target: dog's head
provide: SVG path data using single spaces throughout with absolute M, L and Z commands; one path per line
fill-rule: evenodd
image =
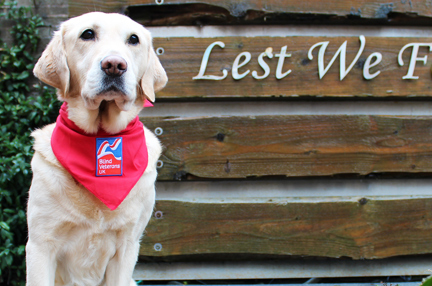
M 96 133 L 101 126 L 107 133 L 116 133 L 124 129 L 127 125 L 140 111 L 146 98 L 153 102 L 155 98 L 155 92 L 163 88 L 167 81 L 167 76 L 153 49 L 151 34 L 144 27 L 125 16 L 118 14 L 109 14 L 94 12 L 73 18 L 63 23 L 41 56 L 34 69 L 35 76 L 44 82 L 58 89 L 59 98 L 67 102 L 69 117 L 75 124 L 88 133 Z

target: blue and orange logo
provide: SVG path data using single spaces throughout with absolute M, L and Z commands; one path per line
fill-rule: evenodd
M 122 137 L 115 137 L 111 138 L 96 138 L 96 176 L 122 176 L 123 166 Z

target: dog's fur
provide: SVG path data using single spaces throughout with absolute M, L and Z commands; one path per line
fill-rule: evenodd
M 55 123 L 33 132 L 35 154 L 32 161 L 33 179 L 29 194 L 27 217 L 28 221 L 29 239 L 26 247 L 27 285 L 47 286 L 52 285 L 103 285 L 112 286 L 135 285 L 131 277 L 138 255 L 140 238 L 150 218 L 153 209 L 155 197 L 156 162 L 161 152 L 160 142 L 150 131 L 144 128 L 149 157 L 147 169 L 121 205 L 114 211 L 110 210 L 72 177 L 57 160 L 51 148 L 50 142 Z M 57 88 L 59 99 L 68 103 L 68 116 L 76 125 L 89 134 L 94 134 L 101 128 L 112 134 L 119 133 L 141 111 L 145 98 L 155 101 L 154 92 L 163 88 L 167 81 L 166 74 L 154 52 L 150 33 L 140 25 L 126 17 L 118 14 L 90 13 L 65 21 L 54 36 L 34 68 L 34 73 L 40 80 Z M 101 63 L 106 56 L 120 56 L 127 64 L 127 70 L 121 77 L 121 82 L 114 88 L 107 87 L 107 76 L 101 68 Z M 95 39 L 84 39 L 81 34 L 88 29 L 94 31 Z M 131 42 L 131 34 L 139 37 L 139 43 Z

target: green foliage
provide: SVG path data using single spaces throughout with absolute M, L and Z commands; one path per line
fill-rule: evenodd
M 35 60 L 34 56 L 39 39 L 39 29 L 43 24 L 41 17 L 33 16 L 29 7 L 19 7 L 14 3 L 9 3 L 5 13 L 0 14 L 0 20 L 7 20 L 14 23 L 10 31 L 14 41 L 10 46 L 1 42 L 0 52 L 0 205 L 0 285 L 25 285 L 25 245 L 27 238 L 26 213 L 25 214 L 28 190 L 31 182 L 30 162 L 33 152 L 30 134 L 32 130 L 54 121 L 59 109 L 59 104 L 55 98 L 54 90 L 45 86 L 30 86 L 31 75 Z
M 432 276 L 430 276 L 428 277 L 423 279 L 421 285 L 419 286 L 432 286 Z

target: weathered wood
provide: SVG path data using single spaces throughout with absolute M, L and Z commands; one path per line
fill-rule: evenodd
M 396 197 L 340 198 L 318 198 L 270 198 L 264 201 L 198 201 L 194 202 L 176 201 L 157 201 L 155 216 L 146 229 L 146 235 L 141 244 L 140 255 L 149 256 L 166 256 L 208 254 L 259 254 L 340 257 L 350 257 L 354 259 L 373 259 L 404 255 L 432 253 L 432 223 L 430 211 L 432 204 L 432 197 Z
M 152 262 L 138 263 L 135 268 L 133 276 L 135 280 L 158 281 L 170 280 L 181 281 L 198 280 L 247 279 L 285 279 L 318 277 L 322 278 L 347 277 L 374 277 L 378 276 L 382 277 L 395 276 L 429 276 L 432 265 L 432 257 L 428 256 L 398 257 L 385 259 L 367 260 L 333 259 L 318 260 L 306 259 L 301 259 L 238 261 L 213 261 L 158 262 Z M 403 283 L 398 283 L 399 286 L 418 286 L 420 282 L 412 282 L 413 285 L 407 285 Z M 353 285 L 353 283 L 347 284 L 338 284 L 340 286 L 361 286 L 361 284 Z M 334 284 L 321 284 L 310 284 L 316 286 L 334 286 Z M 363 286 L 372 286 L 377 284 L 366 284 Z
M 216 11 L 222 9 L 227 12 L 220 15 L 226 16 L 231 16 L 235 18 L 256 17 L 255 14 L 262 15 L 269 15 L 281 13 L 300 14 L 308 15 L 312 14 L 344 17 L 348 16 L 353 17 L 369 19 L 386 19 L 390 18 L 395 14 L 406 14 L 411 16 L 432 17 L 431 9 L 432 5 L 429 0 L 406 0 L 390 2 L 386 0 L 354 0 L 344 1 L 330 0 L 324 1 L 318 0 L 294 1 L 280 1 L 272 0 L 262 1 L 258 0 L 250 1 L 235 0 L 215 1 L 163 0 L 124 0 L 112 2 L 81 0 L 69 0 L 69 16 L 75 16 L 90 11 L 119 12 L 123 11 L 130 6 L 148 5 L 156 6 L 158 2 L 163 4 L 159 6 L 163 9 L 165 5 L 174 4 L 205 4 Z M 191 14 L 190 17 L 195 16 Z
M 226 101 L 212 101 L 206 100 L 194 102 L 186 101 L 163 102 L 157 100 L 154 108 L 147 108 L 142 110 L 140 115 L 144 121 L 146 117 L 200 117 L 212 115 L 223 116 L 280 115 L 380 115 L 403 116 L 432 116 L 432 101 L 386 101 L 353 101 L 349 100 L 341 101 L 314 101 L 310 100 L 304 101 L 280 100 Z
M 74 0 L 68 0 L 68 11 L 69 17 L 74 17 L 86 13 L 98 11 L 104 12 L 115 13 L 123 13 L 128 5 L 127 0 L 106 1 L 94 0 L 80 0 L 76 1 Z
M 321 197 L 376 197 L 385 195 L 401 197 L 408 196 L 432 196 L 432 179 L 429 175 L 429 178 L 405 179 L 407 178 L 389 179 L 380 179 L 376 177 L 364 178 L 360 180 L 327 178 L 278 179 L 268 180 L 223 180 L 185 181 L 180 183 L 175 181 L 160 181 L 156 182 L 156 200 L 184 200 L 188 201 L 208 199 L 229 200 L 241 198 L 245 200 L 251 199 L 260 199 L 280 197 L 297 197 L 308 198 L 320 196 Z
M 154 38 L 155 48 L 163 48 L 163 53 L 159 57 L 169 77 L 168 85 L 157 94 L 158 98 L 172 99 L 184 98 L 269 97 L 294 97 L 305 96 L 328 97 L 386 97 L 390 96 L 403 97 L 409 96 L 428 97 L 432 96 L 432 78 L 430 68 L 431 56 L 427 46 L 419 47 L 418 57 L 428 57 L 426 65 L 416 60 L 414 74 L 418 79 L 403 79 L 408 73 L 413 47 L 406 48 L 402 53 L 403 67 L 398 64 L 398 54 L 407 43 L 423 43 L 431 45 L 432 38 L 391 38 L 369 37 L 365 38 L 365 48 L 352 68 L 342 80 L 340 76 L 341 67 L 339 58 L 335 61 L 321 80 L 318 71 L 318 53 L 321 47 L 316 47 L 312 52 L 313 59 L 308 59 L 308 50 L 317 43 L 329 41 L 324 57 L 323 69 L 327 66 L 342 44 L 347 40 L 346 64 L 341 68 L 347 70 L 356 57 L 361 46 L 359 37 L 233 37 L 199 38 L 180 37 L 178 38 Z M 203 55 L 209 45 L 216 42 L 223 42 L 225 47 L 215 46 L 211 51 L 204 75 L 223 76 L 223 70 L 227 71 L 227 76 L 222 80 L 214 80 L 192 79 L 199 75 Z M 251 61 L 238 69 L 238 74 L 249 72 L 243 79 L 233 80 L 233 62 L 241 52 L 251 52 Z M 364 64 L 373 53 L 381 53 L 382 61 L 368 70 L 371 75 L 380 72 L 374 79 L 366 80 L 364 74 Z M 252 77 L 254 71 L 260 76 L 264 75 L 263 69 L 258 63 L 258 56 L 266 50 L 272 51 L 273 58 L 264 57 L 263 60 L 269 65 L 270 73 L 266 78 L 258 80 Z M 280 79 L 275 78 L 279 63 L 281 50 L 286 45 L 286 54 L 291 54 L 291 57 L 286 57 L 280 73 L 292 72 Z M 376 59 L 371 58 L 371 65 Z M 242 57 L 240 63 L 246 58 Z
M 327 115 L 318 116 L 306 115 L 280 116 L 235 116 L 184 118 L 141 118 L 145 125 L 153 130 L 161 127 L 163 133 L 159 137 L 165 147 L 161 160 L 164 166 L 159 170 L 159 180 L 181 179 L 188 174 L 202 178 L 246 178 L 250 177 L 280 175 L 292 177 L 301 176 L 322 176 L 340 174 L 359 174 L 364 175 L 376 172 L 398 172 L 415 173 L 432 171 L 432 132 L 432 118 L 428 116 L 409 116 Z

